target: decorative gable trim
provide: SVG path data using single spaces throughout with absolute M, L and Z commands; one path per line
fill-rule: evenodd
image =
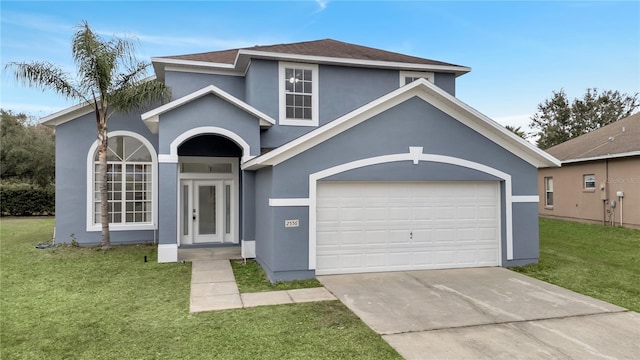
M 424 79 L 418 79 L 410 84 L 389 93 L 337 119 L 261 156 L 255 158 L 243 165 L 243 170 L 255 170 L 267 166 L 274 166 L 319 144 L 368 119 L 385 111 L 413 97 L 418 97 L 429 103 L 525 161 L 536 167 L 556 167 L 561 165 L 558 159 L 539 149 L 458 99 Z
M 269 116 L 250 105 L 217 87 L 213 85 L 211 85 L 184 96 L 152 110 L 144 113 L 140 116 L 147 126 L 154 134 L 158 133 L 159 116 L 164 113 L 182 106 L 206 95 L 212 94 L 224 100 L 259 119 L 260 123 L 260 126 L 270 126 L 275 124 L 275 120 Z

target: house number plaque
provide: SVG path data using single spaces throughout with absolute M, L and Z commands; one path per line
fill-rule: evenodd
M 290 220 L 285 220 L 285 227 L 299 227 L 299 219 L 292 219 Z

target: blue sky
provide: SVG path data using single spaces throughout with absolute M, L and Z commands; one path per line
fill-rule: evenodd
M 542 1 L 534 2 L 512 1 L 450 1 L 446 2 L 424 1 L 239 1 L 232 2 L 212 1 L 183 2 L 155 1 L 100 2 L 18 1 L 1 0 L 1 75 L 0 104 L 2 108 L 41 117 L 74 104 L 52 93 L 21 87 L 3 67 L 10 61 L 47 60 L 73 72 L 74 65 L 70 55 L 70 42 L 76 25 L 86 19 L 93 29 L 104 35 L 133 35 L 139 40 L 138 57 L 147 60 L 152 57 L 329 38 L 471 67 L 470 73 L 458 78 L 457 97 L 500 123 L 526 127 L 538 104 L 552 95 L 552 91 L 564 89 L 570 98 L 579 97 L 590 87 L 633 93 L 640 92 L 640 1 Z

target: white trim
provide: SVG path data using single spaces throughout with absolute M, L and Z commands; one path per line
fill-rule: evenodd
M 316 270 L 316 248 L 317 244 L 316 240 L 317 200 L 317 182 L 322 179 L 330 176 L 350 170 L 377 164 L 402 161 L 414 161 L 415 154 L 409 153 L 392 154 L 357 160 L 332 167 L 309 175 L 309 198 L 310 202 L 309 209 L 309 270 Z M 421 154 L 418 160 L 423 161 L 451 164 L 464 167 L 480 171 L 494 176 L 504 180 L 505 188 L 505 223 L 507 260 L 513 260 L 514 256 L 513 253 L 512 204 L 512 184 L 511 175 L 491 167 L 485 165 L 462 159 L 448 156 L 428 154 Z M 500 257 L 500 265 L 502 265 L 502 257 Z M 499 238 L 501 248 L 501 237 L 500 240 Z
M 251 258 L 255 258 L 256 257 L 255 248 L 255 240 L 242 240 L 241 243 L 241 255 L 243 259 Z
M 303 55 L 251 50 L 247 49 L 239 49 L 233 64 L 189 60 L 170 58 L 152 57 L 151 61 L 159 78 L 162 78 L 167 65 L 190 67 L 212 70 L 225 71 L 232 73 L 245 73 L 250 63 L 252 58 L 257 58 L 295 62 L 305 62 L 309 63 L 354 66 L 401 70 L 416 71 L 424 71 L 443 72 L 454 73 L 457 77 L 471 71 L 470 67 L 454 65 L 435 65 L 414 63 L 379 61 L 321 56 Z
M 253 158 L 250 154 L 250 145 L 239 135 L 227 129 L 218 127 L 208 126 L 199 127 L 190 129 L 177 136 L 170 144 L 170 154 L 160 154 L 164 162 L 178 162 L 178 147 L 187 140 L 193 137 L 204 134 L 215 134 L 224 136 L 232 140 L 243 149 L 243 154 L 241 160 L 244 163 Z
M 265 166 L 274 166 L 315 146 L 346 130 L 375 116 L 415 96 L 416 95 L 510 152 L 536 167 L 555 167 L 560 165 L 560 161 L 509 131 L 501 125 L 478 112 L 438 87 L 423 79 L 419 79 L 411 83 L 391 92 L 323 126 L 313 130 L 286 144 L 254 159 L 243 165 L 244 170 L 256 170 Z
M 512 202 L 515 203 L 538 203 L 539 201 L 539 196 L 537 195 L 513 195 L 512 198 Z
M 141 117 L 144 122 L 153 133 L 157 133 L 158 129 L 157 124 L 159 121 L 159 115 L 167 112 L 184 105 L 206 95 L 212 94 L 224 100 L 259 119 L 262 125 L 265 122 L 271 125 L 276 123 L 274 119 L 253 107 L 221 89 L 213 85 L 209 85 L 199 90 L 193 92 L 180 98 L 142 114 Z
M 40 124 L 54 127 L 88 114 L 94 111 L 93 107 L 88 103 L 81 103 L 51 114 L 40 119 Z
M 285 207 L 289 206 L 296 207 L 307 207 L 311 204 L 309 198 L 269 198 L 269 206 L 274 207 Z
M 178 156 L 173 154 L 159 154 L 158 157 L 158 162 L 161 163 L 178 163 Z
M 109 231 L 116 231 L 143 230 L 157 230 L 158 216 L 158 157 L 152 144 L 142 135 L 129 131 L 118 130 L 107 133 L 108 138 L 119 136 L 127 136 L 135 138 L 144 144 L 151 154 L 152 178 L 152 223 L 109 224 Z M 101 231 L 101 224 L 93 224 L 94 215 L 93 210 L 93 193 L 95 182 L 94 175 L 95 153 L 98 147 L 98 140 L 95 140 L 89 149 L 87 156 L 86 169 L 86 232 L 92 232 Z
M 406 77 L 421 78 L 423 78 L 432 83 L 435 83 L 435 74 L 432 72 L 425 72 L 409 71 L 405 71 L 401 70 L 400 72 L 399 70 L 399 86 L 401 87 L 407 84 L 405 80 Z
M 279 112 L 279 125 L 298 126 L 318 126 L 319 122 L 319 104 L 318 65 L 314 64 L 308 64 L 284 62 L 279 62 L 278 80 Z M 311 95 L 312 99 L 311 108 L 312 106 L 312 117 L 310 120 L 300 119 L 292 119 L 286 118 L 286 100 L 285 83 L 284 81 L 286 68 L 295 68 L 309 70 L 312 72 L 312 91 Z
M 170 263 L 178 261 L 178 244 L 158 244 L 158 251 L 157 255 L 158 263 Z
M 272 52 L 259 51 L 246 49 L 238 49 L 238 58 L 243 55 L 255 58 L 266 58 L 297 62 L 324 63 L 328 64 L 353 65 L 357 66 L 381 68 L 403 69 L 421 71 L 429 71 L 452 72 L 461 75 L 470 71 L 471 68 L 462 66 L 450 65 L 435 65 L 412 63 L 371 60 L 354 59 L 334 57 L 307 55 L 291 54 Z
M 574 159 L 562 160 L 561 163 L 564 164 L 582 162 L 600 160 L 616 158 L 636 156 L 640 156 L 640 151 L 632 151 L 628 152 L 614 154 L 610 154 L 598 156 L 582 158 Z

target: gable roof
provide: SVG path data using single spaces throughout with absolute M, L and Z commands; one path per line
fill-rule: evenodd
M 640 155 L 640 112 L 607 125 L 591 132 L 572 139 L 560 144 L 554 146 L 546 150 L 550 154 L 556 157 L 564 163 L 585 161 L 629 156 Z
M 425 79 L 419 79 L 413 82 L 387 94 L 355 110 L 273 150 L 250 160 L 241 167 L 245 170 L 255 170 L 268 166 L 274 166 L 287 160 L 393 107 L 415 96 L 419 97 L 455 119 L 459 121 L 530 164 L 537 167 L 555 167 L 560 166 L 560 161 L 516 135 L 498 123 L 482 114 Z
M 244 74 L 251 58 L 257 58 L 292 61 L 334 64 L 353 66 L 375 67 L 422 71 L 438 71 L 454 73 L 458 76 L 469 72 L 470 68 L 449 63 L 407 55 L 329 39 L 293 43 L 261 46 L 191 54 L 159 57 L 152 58 L 156 73 L 161 79 L 164 75 L 164 66 L 184 66 L 216 69 Z
M 177 108 L 189 103 L 204 96 L 211 94 L 216 96 L 237 107 L 255 117 L 259 119 L 260 127 L 269 127 L 275 123 L 275 120 L 254 107 L 244 102 L 214 85 L 210 85 L 193 92 L 140 115 L 142 119 L 153 134 L 158 132 L 159 115 Z

